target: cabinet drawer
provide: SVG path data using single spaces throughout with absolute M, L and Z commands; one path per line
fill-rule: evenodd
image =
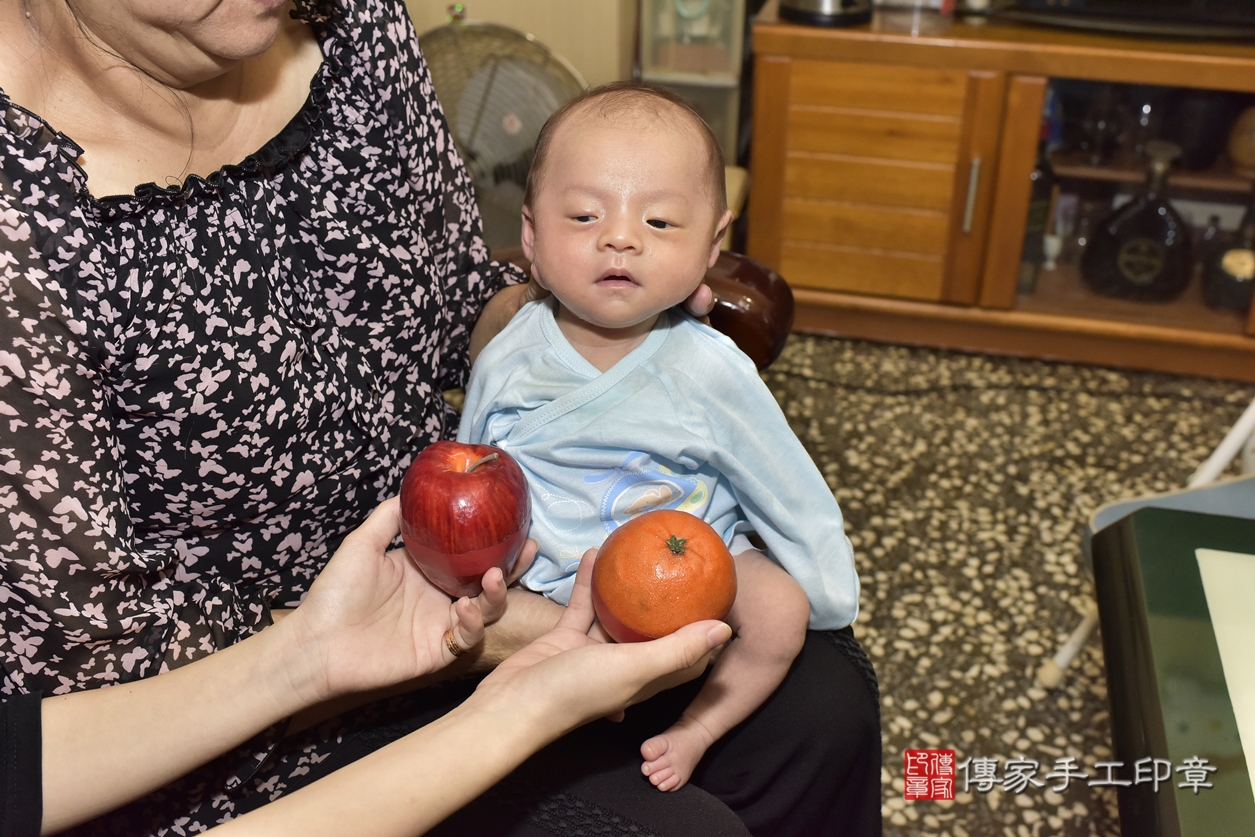
M 790 150 L 825 153 L 851 156 L 953 164 L 958 154 L 962 123 L 957 117 L 913 114 L 887 113 L 835 107 L 799 106 L 790 109 L 788 131 Z
M 941 300 L 944 270 L 943 257 L 835 246 L 826 246 L 785 240 L 781 248 L 781 272 L 793 287 L 830 290 L 933 301 Z
M 902 209 L 852 203 L 795 199 L 785 199 L 782 223 L 790 240 L 796 241 L 909 252 L 919 254 L 942 256 L 946 251 L 949 233 L 949 217 L 945 212 L 913 209 Z
M 815 105 L 852 108 L 898 113 L 946 115 L 958 118 L 962 116 L 967 88 L 967 72 L 960 70 L 938 69 L 918 67 L 806 60 L 795 60 L 789 99 L 791 105 Z
M 955 172 L 953 165 L 845 157 L 791 151 L 786 157 L 784 191 L 784 199 L 795 198 L 823 199 L 944 211 L 950 211 Z

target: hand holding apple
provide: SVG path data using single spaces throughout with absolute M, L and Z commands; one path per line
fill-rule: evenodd
M 402 524 L 401 531 L 407 550 L 429 581 L 455 598 L 480 594 L 482 576 L 495 565 L 508 577 L 523 547 L 530 525 L 530 500 L 525 477 L 520 467 L 506 452 L 491 446 L 438 441 L 419 453 L 408 468 L 400 492 Z

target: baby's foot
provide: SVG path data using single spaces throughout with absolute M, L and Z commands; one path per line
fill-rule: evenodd
M 678 790 L 689 780 L 696 766 L 712 742 L 710 735 L 700 723 L 682 718 L 666 732 L 645 741 L 640 748 L 644 760 L 642 771 L 653 785 L 662 791 Z

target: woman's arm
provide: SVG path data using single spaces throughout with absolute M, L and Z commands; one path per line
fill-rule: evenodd
M 533 279 L 524 284 L 505 287 L 487 301 L 471 333 L 469 349 L 470 360 L 472 364 L 485 346 L 499 333 L 518 311 L 527 302 L 547 296 L 547 292 L 539 287 Z
M 694 677 L 704 669 L 712 650 L 727 641 L 732 631 L 724 623 L 699 622 L 657 641 L 625 645 L 601 644 L 587 635 L 594 620 L 589 584 L 593 559 L 584 557 L 570 605 L 555 628 L 499 666 L 465 703 L 439 720 L 301 790 L 221 827 L 221 835 L 336 835 L 354 833 L 383 837 L 422 834 L 479 795 L 541 747 L 589 720 L 621 713 L 627 706 Z
M 505 605 L 505 584 L 498 569 L 484 576 L 484 595 L 455 602 L 429 584 L 403 550 L 385 551 L 400 527 L 396 498 L 381 505 L 359 529 L 349 535 L 312 587 L 303 604 L 283 620 L 244 641 L 174 671 L 137 682 L 46 699 L 43 703 L 43 834 L 56 832 L 127 802 L 183 774 L 303 708 L 345 694 L 377 688 L 437 670 L 455 659 L 443 641 L 444 631 L 452 629 L 459 644 L 470 649 L 482 640 L 485 620 L 497 619 Z
M 291 672 L 290 651 L 276 629 L 267 629 L 246 640 L 172 672 L 136 682 L 45 699 L 42 704 L 44 810 L 41 834 L 53 834 L 110 810 L 184 774 L 302 708 L 302 695 L 314 688 L 303 673 Z

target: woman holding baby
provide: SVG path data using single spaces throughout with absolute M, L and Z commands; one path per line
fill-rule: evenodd
M 488 259 L 469 182 L 437 105 L 403 5 L 392 0 L 300 4 L 294 17 L 280 0 L 1 0 L 0 5 L 0 407 L 0 614 L 0 693 L 58 695 L 118 687 L 204 664 L 216 653 L 280 627 L 351 533 L 393 494 L 414 452 L 457 429 L 441 392 L 464 383 L 470 359 L 533 293 L 521 275 Z M 685 824 L 731 810 L 757 834 L 824 834 L 825 823 L 879 822 L 879 743 L 874 698 L 840 641 L 821 635 L 809 639 L 777 695 L 708 754 L 701 778 L 675 795 L 639 786 L 639 730 L 671 724 L 692 693 L 676 688 L 629 711 L 625 729 L 601 721 L 558 741 L 441 827 L 452 833 L 557 833 L 580 826 L 576 812 L 632 819 L 659 834 L 685 834 Z M 564 608 L 520 590 L 494 590 L 485 601 L 441 605 L 409 629 L 428 643 L 455 629 L 470 652 L 387 665 L 381 675 L 306 694 L 318 698 L 406 682 L 406 690 L 310 712 L 286 721 L 240 723 L 217 750 L 197 741 L 198 709 L 176 719 L 188 738 L 161 746 L 198 754 L 154 790 L 78 825 L 78 833 L 161 834 L 203 830 L 267 804 L 431 723 L 468 699 L 482 675 L 555 627 Z

